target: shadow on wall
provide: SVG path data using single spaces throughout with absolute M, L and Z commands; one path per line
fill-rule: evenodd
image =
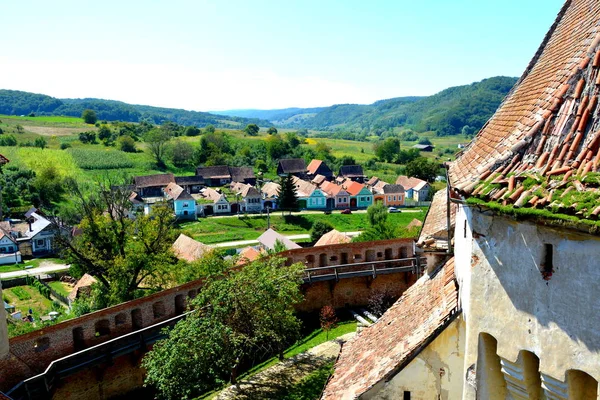
M 600 240 L 591 235 L 515 221 L 502 217 L 485 215 L 473 212 L 474 257 L 477 261 L 472 270 L 474 275 L 473 285 L 477 284 L 483 297 L 475 300 L 480 304 L 493 305 L 494 310 L 485 321 L 501 330 L 499 323 L 506 324 L 514 323 L 514 330 L 523 336 L 535 331 L 537 323 L 546 329 L 554 329 L 555 324 L 573 341 L 583 345 L 591 352 L 600 350 L 600 332 L 598 328 L 597 311 L 600 307 L 597 283 L 600 279 L 600 271 L 597 261 L 600 257 Z M 511 307 L 532 317 L 522 321 Z M 501 323 L 492 320 L 502 318 Z M 486 263 L 492 268 L 489 272 Z

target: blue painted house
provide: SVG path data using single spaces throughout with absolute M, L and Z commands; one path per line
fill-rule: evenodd
M 373 195 L 371 191 L 364 185 L 357 182 L 352 181 L 344 188 L 350 195 L 350 208 L 366 208 L 373 204 Z
M 193 220 L 197 219 L 196 208 L 196 201 L 191 195 L 180 186 L 175 183 L 169 183 L 165 189 L 164 188 L 165 195 L 172 203 L 176 219 L 189 219 Z

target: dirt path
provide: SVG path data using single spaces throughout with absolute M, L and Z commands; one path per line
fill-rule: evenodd
M 311 373 L 328 363 L 335 361 L 339 353 L 342 343 L 348 340 L 355 335 L 355 332 L 351 332 L 334 340 L 323 343 L 313 348 L 306 352 L 285 360 L 251 377 L 225 389 L 212 399 L 221 400 L 245 400 L 268 399 L 273 398 L 275 393 L 285 388 L 289 388 Z

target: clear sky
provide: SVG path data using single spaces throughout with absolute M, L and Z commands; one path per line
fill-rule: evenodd
M 497 75 L 520 76 L 556 17 L 564 0 L 289 0 L 139 1 L 135 0 L 71 1 L 5 0 L 0 3 L 0 88 L 29 91 L 59 97 L 95 97 L 135 103 L 204 111 L 243 108 L 273 108 L 323 106 L 339 103 L 369 103 L 380 99 L 410 95 L 430 95 L 448 87 L 469 83 Z

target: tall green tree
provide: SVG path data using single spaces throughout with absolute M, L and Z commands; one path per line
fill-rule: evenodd
M 98 120 L 96 113 L 92 110 L 90 109 L 85 109 L 82 113 L 82 118 L 86 124 L 95 124 Z
M 143 360 L 143 365 L 147 372 L 146 383 L 155 386 L 163 398 L 191 398 L 228 381 L 235 382 L 241 365 L 246 365 L 265 354 L 283 354 L 284 349 L 299 335 L 300 323 L 294 312 L 294 305 L 303 300 L 300 288 L 303 265 L 285 266 L 284 259 L 275 256 L 256 261 L 239 270 L 229 270 L 210 276 L 202 290 L 191 303 L 195 310 L 171 330 L 167 339 L 157 342 Z
M 278 130 L 274 127 L 273 126 L 268 128 L 267 133 L 270 135 L 277 134 L 278 132 Z
M 164 159 L 167 146 L 171 138 L 171 135 L 169 131 L 165 129 L 153 129 L 144 134 L 144 141 L 148 144 L 158 166 L 162 168 L 166 167 Z
M 310 235 L 311 242 L 316 242 L 325 234 L 333 230 L 334 228 L 329 222 L 325 221 L 316 221 L 311 230 Z
M 401 236 L 396 227 L 388 221 L 387 208 L 381 203 L 377 203 L 370 206 L 367 210 L 367 219 L 370 226 L 359 235 L 353 238 L 353 242 L 360 242 L 380 240 L 393 239 Z
M 257 136 L 260 129 L 257 124 L 249 124 L 245 127 L 244 131 L 250 136 Z
M 396 138 L 391 137 L 379 142 L 374 144 L 373 148 L 376 155 L 380 160 L 390 163 L 395 160 L 400 150 L 400 141 Z
M 297 192 L 292 175 L 289 174 L 285 177 L 281 178 L 280 184 L 280 188 L 278 194 L 278 207 L 283 211 L 288 211 L 290 212 L 299 210 L 299 205 Z
M 433 182 L 438 174 L 441 167 L 436 163 L 431 161 L 424 157 L 420 157 L 408 163 L 405 168 L 405 173 L 409 176 L 418 178 L 429 182 Z
M 171 247 L 175 237 L 172 210 L 165 204 L 155 205 L 149 215 L 138 215 L 134 220 L 129 217 L 130 204 L 128 199 L 130 191 L 116 188 L 110 182 L 98 183 L 90 195 L 84 195 L 76 183 L 70 181 L 69 190 L 75 201 L 77 210 L 82 219 L 78 227 L 79 235 L 73 236 L 63 231 L 58 237 L 58 241 L 64 248 L 72 266 L 73 272 L 79 274 L 88 273 L 96 278 L 108 293 L 110 305 L 132 299 L 165 287 L 170 283 L 172 264 L 176 262 Z

